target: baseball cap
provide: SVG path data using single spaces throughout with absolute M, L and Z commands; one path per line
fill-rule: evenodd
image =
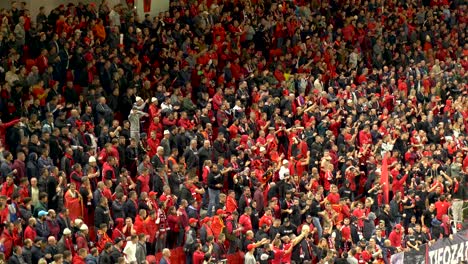
M 255 244 L 249 244 L 247 247 L 248 251 L 249 251 L 256 248 Z
M 194 218 L 190 218 L 189 220 L 189 224 L 191 224 L 198 223 L 198 220 Z
M 43 210 L 42 210 L 38 212 L 38 216 L 40 217 L 48 215 L 48 212 L 47 212 Z
M 216 212 L 217 215 L 225 214 L 225 211 L 222 209 L 218 209 Z

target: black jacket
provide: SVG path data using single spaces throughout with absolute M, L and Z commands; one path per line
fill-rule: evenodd
M 219 188 L 215 185 L 219 184 L 223 184 L 223 177 L 220 172 L 215 172 L 211 171 L 208 177 L 208 186 L 210 189 L 219 190 L 223 187 Z
M 124 211 L 126 212 L 126 216 L 132 218 L 134 220 L 137 214 L 137 208 L 135 203 L 130 198 L 129 201 L 128 199 L 124 205 Z
M 292 255 L 292 260 L 293 260 L 297 263 L 301 263 L 304 261 L 310 261 L 313 259 L 314 255 L 314 250 L 313 246 L 314 246 L 312 242 L 308 242 L 307 240 L 303 239 L 302 241 L 293 248 Z
M 45 255 L 43 251 L 38 247 L 34 245 L 33 246 L 31 250 L 32 258 L 32 263 L 38 263 L 40 259 L 44 257 Z
M 179 198 L 179 202 L 180 201 L 184 199 L 191 205 L 194 199 L 194 198 L 192 194 L 188 188 L 184 185 L 183 186 L 180 190 Z
M 102 264 L 111 264 L 113 263 L 111 259 L 111 257 L 109 253 L 106 252 L 108 251 L 103 250 L 99 257 L 99 262 L 97 263 Z
M 120 218 L 125 219 L 124 204 L 121 203 L 116 200 L 117 201 L 113 201 L 112 206 L 113 219 L 116 220 L 114 219 Z
M 111 263 L 118 263 L 118 259 L 121 257 L 123 257 L 123 255 L 117 248 L 113 247 L 113 248 L 109 254 L 111 261 Z
M 196 169 L 198 169 L 199 161 L 198 151 L 197 150 L 193 150 L 189 147 L 190 148 L 187 148 L 184 154 L 187 166 L 187 170 Z
M 21 264 L 20 259 L 21 257 L 22 259 L 22 256 L 20 257 L 15 254 L 13 254 L 8 261 L 8 264 Z
M 95 210 L 95 220 L 94 222 L 96 227 L 99 228 L 102 223 L 104 223 L 107 225 L 109 225 L 110 219 L 109 213 L 109 209 L 102 206 L 103 205 L 98 205 Z

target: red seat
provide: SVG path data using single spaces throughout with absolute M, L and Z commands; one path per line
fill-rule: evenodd
M 150 264 L 156 264 L 157 262 L 156 257 L 153 255 L 149 255 L 146 257 L 146 261 Z

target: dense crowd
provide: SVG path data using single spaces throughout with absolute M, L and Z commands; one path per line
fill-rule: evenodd
M 450 236 L 462 228 L 464 218 L 463 205 L 468 198 L 468 110 L 467 81 L 468 58 L 466 2 L 445 0 L 291 1 L 255 0 L 170 0 L 170 10 L 153 16 L 138 17 L 132 1 L 112 7 L 104 0 L 98 3 L 61 5 L 51 11 L 42 7 L 34 18 L 24 2 L 12 2 L 11 8 L 0 10 L 0 182 L 0 263 L 71 263 L 75 264 L 156 263 L 154 255 L 162 252 L 161 263 L 218 263 L 235 253 L 242 255 L 245 264 L 314 263 L 388 263 L 393 253 L 417 250 L 420 245 Z M 171 249 L 183 248 L 186 260 L 171 258 Z

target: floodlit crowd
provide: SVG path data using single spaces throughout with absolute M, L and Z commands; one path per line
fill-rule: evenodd
M 171 0 L 169 11 L 139 16 L 132 0 L 113 6 L 105 0 L 87 4 L 63 4 L 51 10 L 42 6 L 33 18 L 26 3 L 13 1 L 11 7 L 0 11 L 0 263 L 19 264 L 53 263 L 58 264 L 173 263 L 226 263 L 234 255 L 246 264 L 315 263 L 389 263 L 393 254 L 411 251 L 464 229 L 464 202 L 468 202 L 468 83 L 467 5 L 463 1 L 433 0 L 312 0 Z M 176 249 L 182 249 L 185 256 L 173 257 Z

